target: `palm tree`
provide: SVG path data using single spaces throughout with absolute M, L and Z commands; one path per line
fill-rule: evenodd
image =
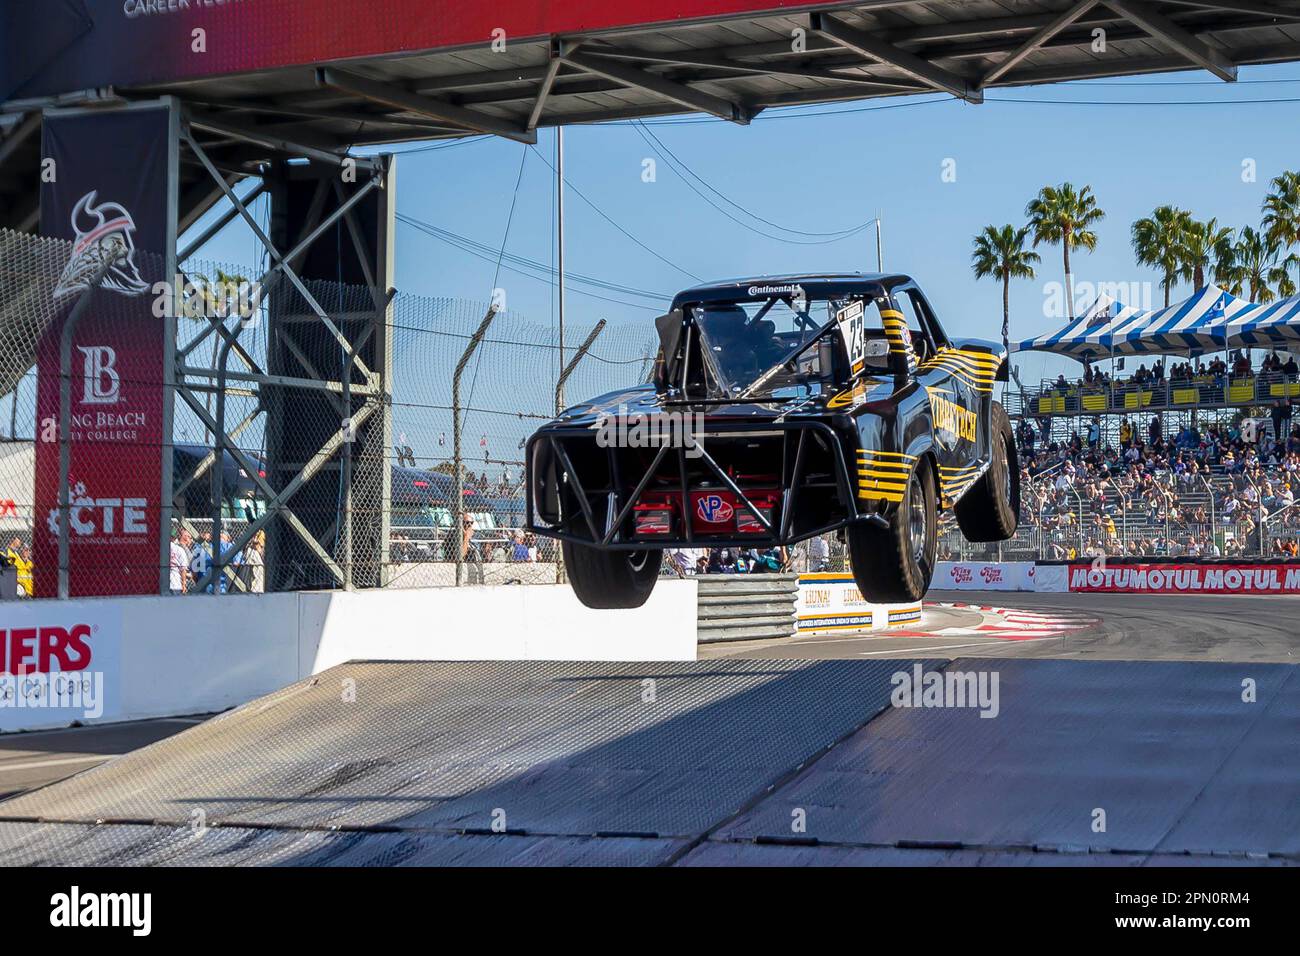
M 1098 206 L 1089 185 L 1077 190 L 1068 182 L 1057 187 L 1049 186 L 1042 188 L 1036 198 L 1027 205 L 1026 212 L 1034 237 L 1033 244 L 1036 248 L 1042 242 L 1062 245 L 1068 316 L 1073 321 L 1073 290 L 1070 257 L 1071 249 L 1081 247 L 1089 251 L 1095 250 L 1097 242 L 1096 233 L 1089 228 L 1106 216 Z
M 1003 286 L 1003 313 L 1002 338 L 1004 349 L 1009 349 L 1009 286 L 1011 278 L 1033 279 L 1035 275 L 1034 264 L 1041 261 L 1039 254 L 1024 248 L 1030 227 L 1026 226 L 1019 229 L 1008 223 L 1000 228 L 990 225 L 973 239 L 972 266 L 976 278 L 994 277 L 1001 279 Z
M 1285 171 L 1270 182 L 1271 190 L 1266 196 L 1262 204 L 1262 227 L 1266 240 L 1284 250 L 1300 242 L 1300 173 Z
M 1282 258 L 1279 244 L 1268 240 L 1267 236 L 1251 227 L 1245 226 L 1239 232 L 1232 251 L 1238 285 L 1247 288 L 1250 301 L 1266 304 L 1275 298 L 1275 292 L 1268 286 L 1276 285 L 1283 296 L 1294 293 L 1294 284 L 1287 272 L 1288 265 L 1295 261 L 1295 256 Z
M 1131 240 L 1138 264 L 1155 267 L 1162 272 L 1161 286 L 1164 292 L 1164 306 L 1169 306 L 1171 291 L 1176 282 L 1181 266 L 1181 252 L 1185 239 L 1185 234 L 1192 222 L 1190 213 L 1165 204 L 1156 208 L 1150 216 L 1133 222 L 1131 233 Z
M 1194 290 L 1204 287 L 1206 270 L 1217 264 L 1220 245 L 1231 240 L 1233 230 L 1229 227 L 1219 227 L 1215 217 L 1205 222 L 1192 220 L 1187 223 L 1178 252 L 1179 264 L 1179 277 L 1192 283 Z
M 1242 295 L 1242 271 L 1237 258 L 1237 248 L 1234 236 L 1230 231 L 1229 234 L 1221 239 L 1215 247 L 1215 258 L 1213 270 L 1213 281 L 1215 285 L 1235 296 Z

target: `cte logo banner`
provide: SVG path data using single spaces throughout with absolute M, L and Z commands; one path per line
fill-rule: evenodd
M 37 393 L 33 549 L 33 596 L 48 597 L 58 594 L 60 533 L 66 516 L 69 542 L 68 579 L 70 597 L 158 593 L 161 585 L 162 545 L 163 458 L 170 436 L 164 435 L 165 322 L 152 314 L 151 286 L 167 273 L 163 251 L 172 246 L 172 229 L 168 221 L 170 110 L 154 107 L 67 114 L 49 111 L 43 120 L 43 155 L 53 162 L 57 177 L 41 186 L 41 234 L 67 241 L 67 256 L 47 305 L 56 316 L 37 344 Z M 70 457 L 66 487 L 70 506 L 65 517 L 60 510 L 60 431 L 66 426 Z M 91 296 L 72 334 L 68 368 L 63 369 L 62 338 L 68 315 L 87 295 Z M 71 379 L 69 420 L 61 423 L 60 386 L 64 373 Z

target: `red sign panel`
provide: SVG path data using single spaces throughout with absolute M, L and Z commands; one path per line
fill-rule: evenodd
M 1214 564 L 1200 565 L 1178 564 L 1136 564 L 1110 565 L 1074 564 L 1069 567 L 1069 591 L 1082 592 L 1198 594 L 1283 594 L 1300 593 L 1300 565 Z
M 161 459 L 163 443 L 164 323 L 153 314 L 153 285 L 161 280 L 167 236 L 168 110 L 160 108 L 45 117 L 43 155 L 54 162 L 55 180 L 42 186 L 42 233 L 72 242 L 50 304 L 58 316 L 37 345 L 38 366 L 33 550 L 35 596 L 55 596 L 58 582 L 60 359 L 64 323 L 107 261 L 112 263 L 74 330 L 70 355 L 69 583 L 71 596 L 156 593 L 159 587 Z
M 349 0 L 84 0 L 89 21 L 49 13 L 11 26 L 49 33 L 19 46 L 34 62 L 12 64 L 11 96 L 36 96 L 110 85 L 136 85 L 357 58 L 491 44 L 550 36 L 825 6 L 808 0 L 563 0 L 501 0 L 491 3 L 456 0 L 385 0 L 376 4 Z

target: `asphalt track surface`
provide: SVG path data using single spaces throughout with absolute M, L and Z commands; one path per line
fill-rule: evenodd
M 701 646 L 699 659 L 864 659 L 902 657 L 939 658 L 974 657 L 1157 661 L 1164 660 L 1288 663 L 1300 662 L 1300 597 L 1170 596 L 1090 594 L 1039 594 L 932 591 L 927 597 L 927 611 L 920 627 L 864 636 L 814 637 L 768 642 L 738 642 Z M 0 800 L 69 777 L 202 722 L 204 717 L 186 717 L 0 736 Z M 1046 615 L 1087 617 L 1093 623 L 1052 635 L 961 633 L 981 626 L 980 600 L 999 607 Z M 931 632 L 927 637 L 913 636 L 919 631 Z
M 700 659 L 735 658 L 764 659 L 836 659 L 908 657 L 976 657 L 1140 661 L 1191 661 L 1283 663 L 1300 663 L 1300 596 L 1169 595 L 931 591 L 926 598 L 926 611 L 919 627 L 865 635 L 823 636 L 766 642 L 737 642 L 701 646 Z M 1025 612 L 1025 625 L 1017 627 L 1015 613 L 1006 627 L 993 628 L 981 605 Z M 1060 620 L 1067 627 L 1058 631 L 1032 624 L 1032 617 Z
M 708 645 L 697 662 L 674 664 L 362 662 L 344 665 L 212 720 L 197 717 L 0 736 L 0 861 L 12 864 L 250 864 L 349 865 L 438 864 L 1295 865 L 1300 863 L 1300 736 L 1300 673 L 1290 666 L 1300 655 L 1300 598 L 934 592 L 921 625 L 884 634 Z M 1002 659 L 996 721 L 969 708 L 891 707 L 893 683 L 901 672 L 989 673 L 988 659 Z M 791 808 L 810 808 L 808 838 L 789 839 Z M 368 691 L 341 709 L 334 686 L 345 677 Z M 211 839 L 193 840 L 191 816 L 198 806 L 212 819 Z M 487 830 L 497 807 L 511 808 L 506 839 Z M 1110 829 L 1093 833 L 1089 812 L 1106 806 Z M 641 697 L 648 674 L 658 687 L 654 707 Z M 1242 698 L 1243 678 L 1258 686 L 1258 702 Z
M 98 766 L 114 758 L 185 730 L 206 720 L 206 716 L 157 719 L 25 733 L 0 734 L 0 801 Z

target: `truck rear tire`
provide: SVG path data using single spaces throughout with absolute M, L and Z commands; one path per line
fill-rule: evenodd
M 567 574 L 576 596 L 585 606 L 595 609 L 627 609 L 640 607 L 645 603 L 655 585 L 662 561 L 662 550 L 653 549 L 640 551 L 604 550 L 564 540 L 562 544 L 563 558 Z
M 1017 529 L 1020 509 L 1020 472 L 1013 431 L 1008 417 L 999 403 L 993 401 L 991 419 L 991 462 L 985 473 L 955 505 L 954 512 L 960 530 L 968 541 L 980 543 L 1002 541 L 1011 538 Z
M 912 468 L 902 500 L 894 510 L 886 530 L 862 523 L 850 525 L 846 533 L 853 573 L 858 589 L 868 601 L 879 603 L 896 603 L 920 600 L 928 589 L 933 574 L 937 545 L 937 496 L 934 476 L 927 460 L 921 458 Z

